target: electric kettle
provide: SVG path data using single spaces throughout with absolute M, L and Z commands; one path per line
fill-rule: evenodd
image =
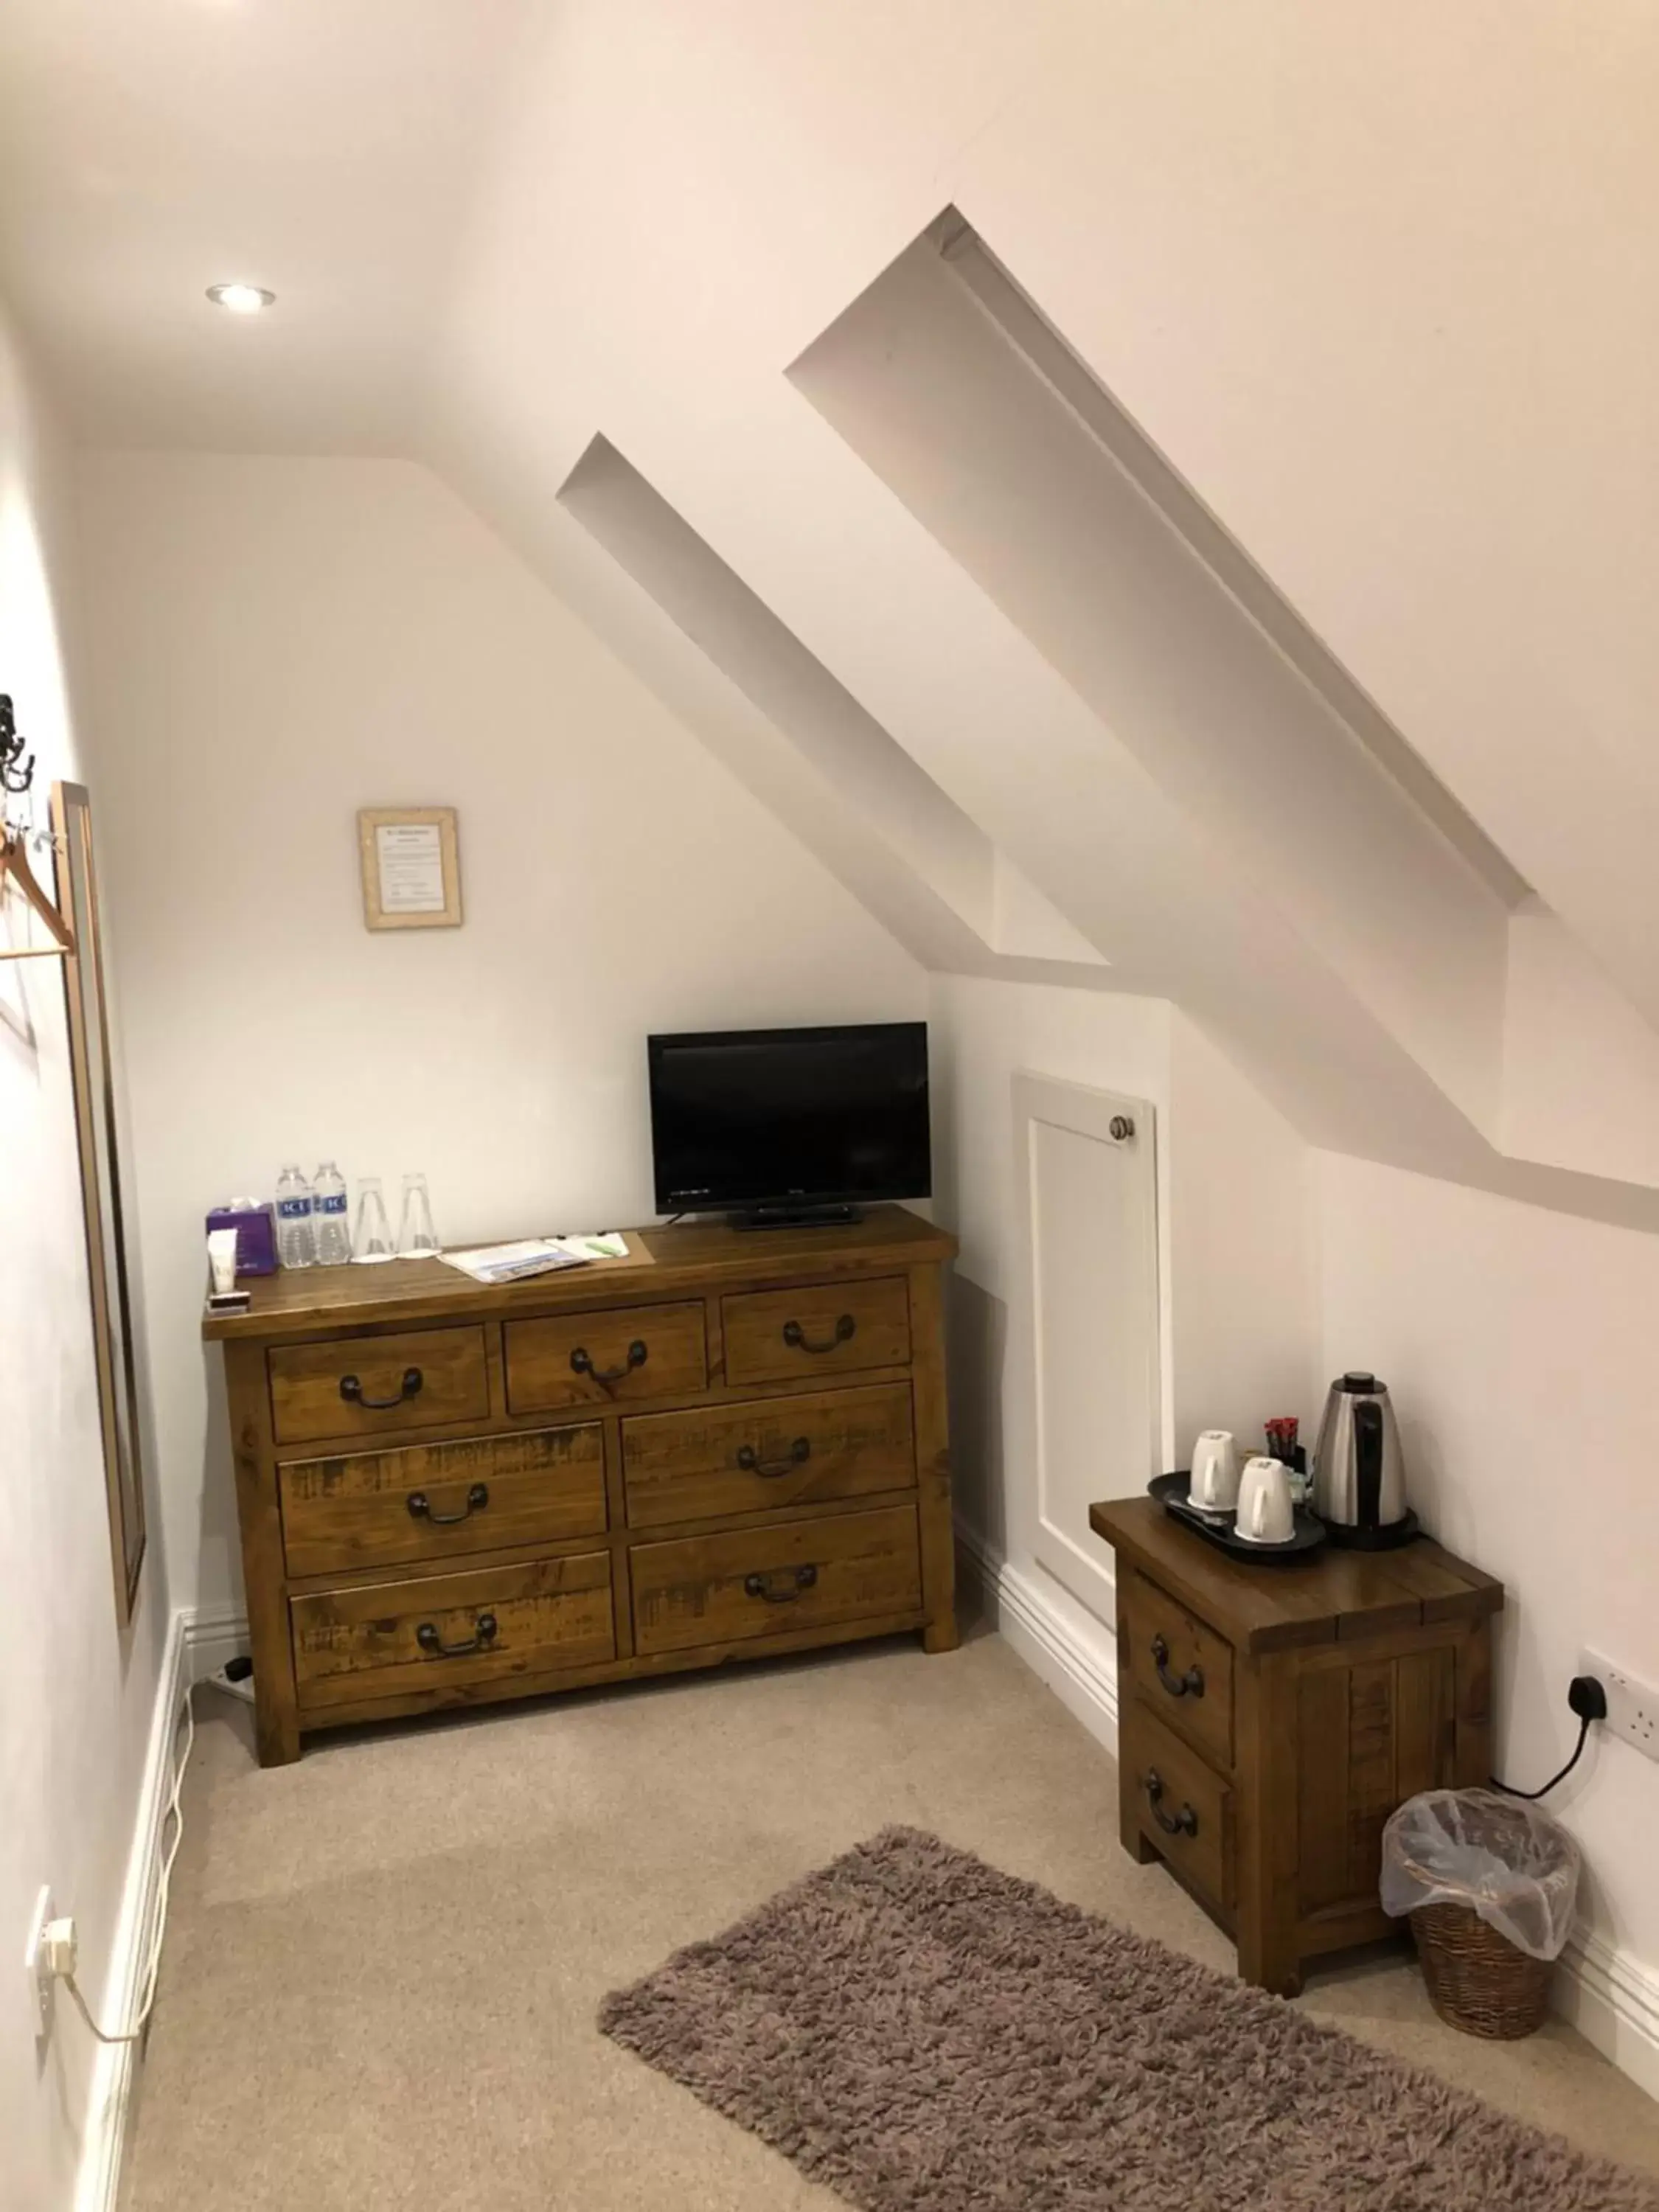
M 1351 1371 L 1338 1378 L 1330 1388 L 1318 1436 L 1314 1476 L 1313 1505 L 1334 1544 L 1380 1551 L 1404 1543 L 1416 1534 L 1418 1524 L 1406 1501 L 1402 1460 L 1395 1421 L 1386 1386 L 1368 1372 Z

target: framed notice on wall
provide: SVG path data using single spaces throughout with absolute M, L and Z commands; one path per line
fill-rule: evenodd
M 372 930 L 453 927 L 462 922 L 456 810 L 447 807 L 361 810 L 357 815 L 366 926 Z

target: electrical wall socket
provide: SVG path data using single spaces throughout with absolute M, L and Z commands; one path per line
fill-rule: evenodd
M 1581 1654 L 1577 1672 L 1595 1676 L 1605 1688 L 1608 1711 L 1603 1725 L 1612 1733 L 1632 1743 L 1649 1758 L 1659 1762 L 1659 1687 L 1642 1681 L 1601 1655 L 1588 1650 Z
M 54 1919 L 55 1909 L 50 1886 L 43 1886 L 40 1890 L 25 1948 L 24 1966 L 34 1984 L 34 1996 L 40 2028 L 43 2034 L 51 2028 L 53 2014 L 53 1995 L 55 1975 L 46 1939 L 47 1927 Z

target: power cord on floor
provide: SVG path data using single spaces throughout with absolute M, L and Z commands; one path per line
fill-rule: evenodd
M 170 1820 L 173 1831 L 159 1876 L 155 1926 L 149 1955 L 141 1982 L 141 1995 L 136 2018 L 126 2030 L 117 2033 L 106 2032 L 95 2019 L 72 1968 L 60 1975 L 88 2027 L 99 2042 L 108 2046 L 131 2044 L 142 2038 L 154 2008 L 169 1906 L 171 1880 L 184 1833 L 181 1791 L 196 1738 L 193 1693 L 199 1684 L 186 1685 L 173 1726 L 172 1739 L 177 1741 L 181 1719 L 185 1731 L 183 1752 L 175 1763 L 162 1826 L 164 1833 Z

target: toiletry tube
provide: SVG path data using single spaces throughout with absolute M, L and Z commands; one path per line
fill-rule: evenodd
M 235 1228 L 226 1228 L 210 1231 L 206 1240 L 214 1295 L 222 1296 L 234 1292 L 235 1285 L 238 1236 Z

